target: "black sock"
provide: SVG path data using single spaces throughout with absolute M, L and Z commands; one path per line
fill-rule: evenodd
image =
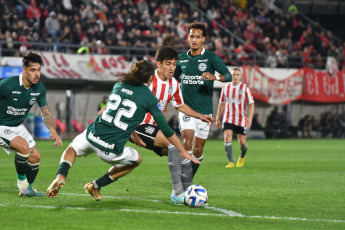
M 191 161 L 193 171 L 193 175 L 192 173 L 193 176 L 193 178 L 196 173 L 200 165 L 195 163 Z M 194 157 L 197 159 L 198 159 L 201 163 L 203 159 L 203 155 L 199 158 Z M 193 153 L 192 155 L 194 156 Z
M 39 169 L 39 163 L 33 164 L 28 163 L 28 169 L 26 174 L 28 183 L 31 185 L 34 181 L 38 173 Z
M 64 161 L 60 163 L 59 166 L 57 173 L 57 175 L 62 175 L 66 177 L 67 177 L 68 172 L 71 166 L 71 164 Z
M 28 156 L 29 155 L 25 156 L 21 154 L 16 153 L 14 159 L 15 166 L 17 174 L 19 179 L 25 177 L 26 179 L 26 173 L 28 169 L 28 164 L 27 159 L 28 161 Z
M 240 157 L 243 158 L 244 158 L 247 151 L 247 144 L 244 146 L 242 146 L 240 147 L 241 151 Z
M 108 173 L 108 172 L 96 180 L 92 182 L 94 186 L 95 189 L 100 189 L 100 188 L 109 184 L 117 180 L 118 179 L 114 180 L 113 180 L 109 174 Z

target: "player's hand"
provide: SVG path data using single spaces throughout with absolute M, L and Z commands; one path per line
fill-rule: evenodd
M 146 147 L 146 145 L 144 141 L 140 138 L 138 134 L 134 131 L 133 133 L 132 131 L 131 138 L 134 143 L 135 144 L 139 147 Z
M 194 157 L 189 154 L 188 152 L 184 151 L 180 153 L 182 159 L 186 158 L 190 160 L 196 164 L 199 164 L 200 166 L 201 162 Z
M 217 128 L 220 129 L 221 127 L 221 121 L 222 120 L 218 119 L 216 121 Z
M 215 81 L 216 79 L 216 77 L 212 74 L 208 72 L 204 72 L 201 77 L 202 79 L 211 81 Z
M 201 120 L 208 123 L 209 125 L 214 124 L 215 124 L 216 119 L 210 116 L 206 115 L 202 115 L 200 116 L 200 120 Z
M 248 117 L 246 121 L 247 125 L 248 130 L 251 126 L 252 124 L 252 119 L 248 119 Z
M 102 109 L 98 111 L 98 115 L 101 115 L 106 108 L 107 107 L 103 107 Z
M 167 104 L 163 110 L 162 109 L 163 116 L 166 116 L 168 108 L 168 106 Z
M 62 141 L 60 137 L 57 133 L 55 129 L 51 129 L 53 130 L 50 130 L 50 138 L 56 141 L 51 145 L 54 146 L 56 148 L 57 146 L 61 146 L 62 148 Z

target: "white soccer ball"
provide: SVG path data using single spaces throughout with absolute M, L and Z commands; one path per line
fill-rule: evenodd
M 206 205 L 208 199 L 208 195 L 207 191 L 203 186 L 199 185 L 191 185 L 186 189 L 184 200 L 185 198 L 185 204 L 191 207 L 202 207 Z

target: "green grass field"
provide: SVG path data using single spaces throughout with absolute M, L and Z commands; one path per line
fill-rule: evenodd
M 0 187 L 0 229 L 192 229 L 338 229 L 345 229 L 345 139 L 315 139 L 309 140 L 302 139 L 298 140 L 249 140 L 247 158 L 244 168 L 225 169 L 227 161 L 222 140 L 210 140 L 206 143 L 204 160 L 193 182 L 202 185 L 208 190 L 209 197 L 208 208 L 192 208 L 182 205 L 170 204 L 171 184 L 166 158 L 161 158 L 152 152 L 141 148 L 139 152 L 144 156 L 142 164 L 125 177 L 102 189 L 103 201 L 95 202 L 82 190 L 84 185 L 104 174 L 110 166 L 93 155 L 87 158 L 79 158 L 69 172 L 66 185 L 55 199 L 43 198 L 31 198 L 19 197 L 16 185 L 16 176 L 13 160 L 14 154 L 9 156 L 0 149 L 0 168 L 1 172 Z M 33 187 L 44 192 L 54 178 L 61 154 L 70 141 L 65 140 L 62 147 L 55 149 L 51 147 L 52 141 L 38 141 L 37 146 L 42 155 L 40 170 Z M 235 160 L 239 154 L 238 142 L 233 141 Z

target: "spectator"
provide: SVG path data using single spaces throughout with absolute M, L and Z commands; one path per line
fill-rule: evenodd
M 264 130 L 264 129 L 260 122 L 258 116 L 259 116 L 256 112 L 253 117 L 251 129 L 256 130 Z
M 313 137 L 311 136 L 312 130 L 312 119 L 311 115 L 307 114 L 309 115 L 305 115 L 303 118 L 302 117 L 298 123 L 298 127 L 299 129 L 302 133 L 302 137 Z
M 54 41 L 56 37 L 57 36 L 60 29 L 60 22 L 58 21 L 56 13 L 53 11 L 49 13 L 49 17 L 46 19 L 45 23 L 45 27 L 48 32 L 51 36 Z

